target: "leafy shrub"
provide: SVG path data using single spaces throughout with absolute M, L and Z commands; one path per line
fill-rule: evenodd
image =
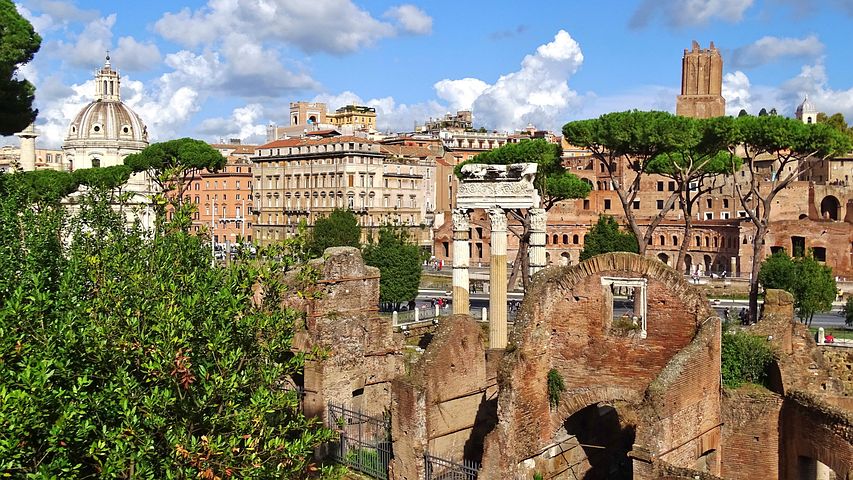
M 169 225 L 153 233 L 126 227 L 123 215 L 115 213 L 103 191 L 79 198 L 79 211 L 71 217 L 60 204 L 41 197 L 36 207 L 26 189 L 34 183 L 14 175 L 0 175 L 0 475 L 16 478 L 248 478 L 301 478 L 332 473 L 312 464 L 313 449 L 334 434 L 300 413 L 297 393 L 284 387 L 286 380 L 302 371 L 304 356 L 290 352 L 295 324 L 302 321 L 301 313 L 279 307 L 285 289 L 275 281 L 280 262 L 236 262 L 227 267 L 213 267 L 206 240 Z M 251 302 L 255 284 L 262 279 L 266 296 L 260 304 Z M 186 216 L 190 210 L 178 209 L 175 216 Z
M 563 379 L 560 373 L 555 369 L 553 368 L 549 370 L 547 377 L 547 381 L 549 401 L 550 405 L 554 407 L 559 406 L 560 396 L 565 391 L 565 387 Z
M 766 338 L 739 331 L 729 331 L 724 333 L 722 337 L 721 370 L 724 387 L 736 388 L 745 383 L 752 383 L 767 386 L 767 369 L 775 358 L 775 354 Z

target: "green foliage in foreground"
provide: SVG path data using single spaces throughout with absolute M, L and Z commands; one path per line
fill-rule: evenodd
M 767 386 L 767 378 L 768 368 L 775 358 L 775 354 L 766 338 L 741 331 L 727 331 L 722 334 L 721 368 L 723 386 L 730 388 L 736 388 L 745 383 L 752 383 Z
M 149 233 L 125 226 L 125 220 L 108 205 L 106 192 L 94 191 L 80 198 L 79 208 L 73 216 L 56 202 L 32 203 L 32 183 L 19 174 L 0 176 L 0 477 L 25 478 L 253 479 L 327 477 L 334 472 L 311 463 L 314 448 L 334 434 L 301 414 L 296 394 L 284 387 L 291 376 L 302 372 L 304 356 L 291 353 L 291 339 L 302 314 L 279 307 L 282 296 L 288 294 L 273 274 L 283 267 L 278 263 L 235 262 L 227 267 L 212 267 L 207 241 L 175 227 Z M 261 280 L 267 297 L 259 304 L 252 304 L 253 286 Z M 190 215 L 190 208 L 182 208 L 175 216 Z
M 594 256 L 611 252 L 625 252 L 638 253 L 639 249 L 637 240 L 633 233 L 621 230 L 618 223 L 613 217 L 605 215 L 601 215 L 598 221 L 589 231 L 586 235 L 584 241 L 584 248 L 579 257 L 581 261 L 585 260 Z

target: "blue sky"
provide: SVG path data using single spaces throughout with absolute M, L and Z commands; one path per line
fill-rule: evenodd
M 123 99 L 142 115 L 155 141 L 186 135 L 211 140 L 235 137 L 261 142 L 268 122 L 287 123 L 287 102 L 298 100 L 326 101 L 331 109 L 353 101 L 377 106 L 379 128 L 392 131 L 410 130 L 414 122 L 464 108 L 473 108 L 476 125 L 494 129 L 521 128 L 529 122 L 541 128 L 557 129 L 567 121 L 630 108 L 674 110 L 683 49 L 696 39 L 704 48 L 713 40 L 724 58 L 724 90 L 730 114 L 774 107 L 789 116 L 806 93 L 820 109 L 853 117 L 853 73 L 846 50 L 853 21 L 853 0 L 632 0 L 525 2 L 497 0 L 485 1 L 292 0 L 101 1 L 21 0 L 17 8 L 32 21 L 44 39 L 42 49 L 21 74 L 36 83 L 43 146 L 58 146 L 73 115 L 93 97 L 92 72 L 103 63 L 104 50 L 110 50 L 114 66 L 122 72 Z

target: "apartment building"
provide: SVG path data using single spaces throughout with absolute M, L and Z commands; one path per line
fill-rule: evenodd
M 305 221 L 310 228 L 319 217 L 327 215 L 336 208 L 348 209 L 357 214 L 365 236 L 369 235 L 379 227 L 386 224 L 406 226 L 418 240 L 426 245 L 430 244 L 428 223 L 435 204 L 435 191 L 432 185 L 435 173 L 435 158 L 431 150 L 419 147 L 386 146 L 368 139 L 351 136 L 320 138 L 310 137 L 276 140 L 261 146 L 253 159 L 255 231 L 255 239 L 264 245 L 282 240 L 294 234 L 300 221 Z
M 228 245 L 237 243 L 242 240 L 251 242 L 253 238 L 253 226 L 251 213 L 253 206 L 253 183 L 251 162 L 243 156 L 228 156 L 226 166 L 218 172 L 201 171 L 190 180 L 184 194 L 184 201 L 194 203 L 197 209 L 193 216 L 192 230 L 197 233 L 209 231 L 215 244 Z M 243 145 L 238 150 L 247 150 L 250 146 Z

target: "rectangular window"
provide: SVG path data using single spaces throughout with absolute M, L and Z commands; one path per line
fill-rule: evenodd
M 660 200 L 660 199 L 656 201 L 657 208 L 658 210 L 662 210 L 664 207 L 664 200 Z
M 713 212 L 706 212 L 705 215 L 705 220 L 712 220 L 713 218 Z
M 664 191 L 664 182 L 662 181 L 658 181 L 657 184 L 657 191 Z
M 605 210 L 609 210 L 611 207 L 611 200 L 609 199 L 605 199 L 604 202 L 604 208 Z
M 729 207 L 729 200 L 727 199 L 723 199 L 723 208 L 728 209 Z
M 239 190 L 241 189 L 240 182 L 238 179 L 236 182 L 236 189 Z
M 722 212 L 721 215 L 722 219 L 726 219 L 724 220 L 730 219 L 730 213 L 728 212 Z
M 584 199 L 583 202 L 583 209 L 585 210 L 589 210 L 590 208 L 590 202 L 588 199 Z
M 668 191 L 673 192 L 671 191 L 675 191 L 675 186 L 676 186 L 674 181 L 670 181 L 669 183 L 668 181 Z
M 709 198 L 707 199 L 706 200 L 706 205 L 708 209 L 714 208 L 713 207 L 713 200 Z
M 640 202 L 639 200 L 635 200 L 634 199 L 632 208 L 635 210 L 639 210 L 640 208 Z

